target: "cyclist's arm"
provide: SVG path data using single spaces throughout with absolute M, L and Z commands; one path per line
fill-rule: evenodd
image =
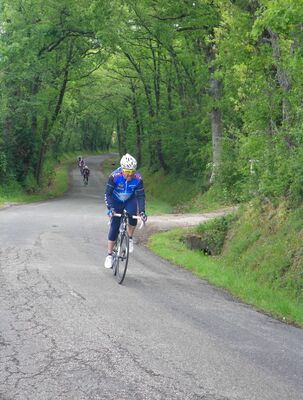
M 111 209 L 112 207 L 112 194 L 115 186 L 113 177 L 112 175 L 110 176 L 105 189 L 105 203 L 108 209 Z
M 138 203 L 139 213 L 144 212 L 145 214 L 145 196 L 144 185 L 142 180 L 140 180 L 140 182 L 137 187 L 135 191 L 135 195 L 137 199 Z

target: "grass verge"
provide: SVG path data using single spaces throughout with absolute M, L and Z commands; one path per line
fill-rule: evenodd
M 179 229 L 154 235 L 149 239 L 148 247 L 158 255 L 179 266 L 185 267 L 201 278 L 218 287 L 226 289 L 236 298 L 246 303 L 254 306 L 258 309 L 283 321 L 303 327 L 303 313 L 302 294 L 290 287 L 290 282 L 286 285 L 285 271 L 278 279 L 280 256 L 273 253 L 272 245 L 276 246 L 272 238 L 266 241 L 265 236 L 254 235 L 255 230 L 251 229 L 245 235 L 238 225 L 233 233 L 234 237 L 229 240 L 228 245 L 232 249 L 225 249 L 225 255 L 213 257 L 205 255 L 200 250 L 189 250 L 183 240 L 185 235 L 191 233 L 194 229 Z M 267 262 L 255 269 L 248 259 L 248 253 L 256 255 L 256 249 L 259 247 L 260 257 L 267 252 L 275 261 L 275 265 L 271 265 L 275 278 L 274 283 L 268 273 L 269 266 Z M 259 241 L 263 236 L 263 246 Z M 280 241 L 279 244 L 283 251 L 283 245 Z M 243 218 L 239 223 L 243 226 Z M 250 259 L 255 261 L 255 256 Z M 297 280 L 292 284 L 298 284 Z

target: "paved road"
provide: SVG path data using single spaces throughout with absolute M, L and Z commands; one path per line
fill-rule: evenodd
M 225 292 L 214 288 L 182 269 L 175 267 L 155 256 L 140 244 L 136 247 L 124 285 L 120 286 L 114 281 L 111 272 L 102 268 L 106 249 L 107 223 L 103 201 L 104 182 L 99 171 L 101 156 L 88 159 L 92 174 L 88 187 L 83 187 L 78 170 L 72 171 L 72 186 L 67 196 L 46 202 L 13 207 L 0 211 L 0 400 L 35 400 L 126 399 L 281 400 L 298 400 L 303 398 L 303 331 L 276 321 L 255 311 L 251 307 L 236 302 Z

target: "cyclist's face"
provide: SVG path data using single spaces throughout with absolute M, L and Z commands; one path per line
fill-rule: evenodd
M 130 180 L 131 180 L 134 174 L 135 170 L 129 169 L 123 169 L 122 172 L 123 170 L 123 175 L 125 179 L 129 181 Z

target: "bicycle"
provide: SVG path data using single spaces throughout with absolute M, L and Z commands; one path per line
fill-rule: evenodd
M 88 175 L 83 175 L 83 181 L 85 186 L 88 185 Z
M 124 280 L 126 273 L 128 264 L 129 256 L 129 237 L 127 228 L 128 226 L 128 222 L 130 217 L 134 219 L 141 220 L 141 224 L 139 228 L 140 230 L 144 224 L 143 220 L 138 216 L 132 216 L 125 210 L 120 214 L 114 212 L 113 217 L 121 217 L 121 220 L 119 229 L 119 233 L 114 246 L 113 253 L 113 273 L 116 278 L 118 283 L 121 284 Z

